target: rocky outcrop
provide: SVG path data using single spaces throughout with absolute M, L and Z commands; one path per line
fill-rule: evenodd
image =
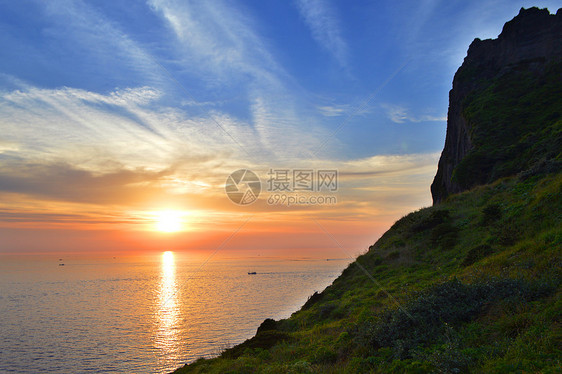
M 462 65 L 456 73 L 453 82 L 453 87 L 449 95 L 449 105 L 447 129 L 445 144 L 438 166 L 438 170 L 431 187 L 434 204 L 441 202 L 449 195 L 460 192 L 474 186 L 484 179 L 476 180 L 472 183 L 460 183 L 455 177 L 456 168 L 470 151 L 478 146 L 474 141 L 472 133 L 474 124 L 470 123 L 465 114 L 466 99 L 471 93 L 484 88 L 497 77 L 519 68 L 523 64 L 527 70 L 534 71 L 540 74 L 551 61 L 562 58 L 562 9 L 552 16 L 547 9 L 530 8 L 524 9 L 512 20 L 506 23 L 497 39 L 480 40 L 476 39 L 472 42 Z

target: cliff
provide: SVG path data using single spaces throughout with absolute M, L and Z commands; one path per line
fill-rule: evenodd
M 552 16 L 546 9 L 531 8 L 522 10 L 513 20 L 506 23 L 498 39 L 486 40 L 475 39 L 469 47 L 467 56 L 455 75 L 449 97 L 448 123 L 445 144 L 438 166 L 438 170 L 431 188 L 434 204 L 442 201 L 448 196 L 494 180 L 533 168 L 559 169 L 559 164 L 556 158 L 562 145 L 559 134 L 551 134 L 547 129 L 560 119 L 562 108 L 560 62 L 562 58 L 562 9 Z M 513 157 L 514 149 L 520 155 L 526 154 L 521 158 Z M 542 106 L 528 105 L 532 102 Z M 550 113 L 550 117 L 543 114 Z

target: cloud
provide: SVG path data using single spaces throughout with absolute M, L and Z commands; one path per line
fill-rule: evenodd
M 354 221 L 360 218 L 392 217 L 418 207 L 421 202 L 429 201 L 428 182 L 435 172 L 436 158 L 432 155 L 382 156 L 346 161 L 299 159 L 302 150 L 313 149 L 327 137 L 326 117 L 346 116 L 355 108 L 346 104 L 334 104 L 330 99 L 318 99 L 307 108 L 310 97 L 278 61 L 275 51 L 259 33 L 259 20 L 252 17 L 252 12 L 230 2 L 155 0 L 149 2 L 154 15 L 167 27 L 155 56 L 101 12 L 101 8 L 81 2 L 49 2 L 44 5 L 57 26 L 45 31 L 61 38 L 68 37 L 71 43 L 93 55 L 92 66 L 117 66 L 113 75 L 130 69 L 146 79 L 132 80 L 129 74 L 123 81 L 141 82 L 136 86 L 121 85 L 114 89 L 94 93 L 91 89 L 72 87 L 42 88 L 15 80 L 0 95 L 0 201 L 4 208 L 0 212 L 0 221 L 15 223 L 45 222 L 122 223 L 134 224 L 150 210 L 169 205 L 183 209 L 204 211 L 205 224 L 215 228 L 226 222 L 233 222 L 243 213 L 260 213 L 260 220 L 277 224 L 285 219 L 300 221 L 311 218 Z M 228 201 L 223 191 L 226 175 L 244 166 L 261 171 L 276 164 L 291 167 L 338 168 L 342 183 L 336 207 L 270 207 L 262 201 L 244 210 Z M 298 7 L 315 40 L 342 66 L 347 66 L 348 53 L 335 12 L 324 2 L 299 2 Z M 173 98 L 167 90 L 176 83 L 189 91 Z M 171 78 L 153 57 L 164 57 Z M 234 97 L 238 106 L 230 113 L 229 103 Z M 406 113 L 400 119 L 413 118 Z
M 397 173 L 407 175 L 421 168 L 426 167 L 436 168 L 437 163 L 440 153 L 407 154 L 403 155 L 378 155 L 362 159 L 346 161 L 341 163 L 342 175 L 359 175 L 372 176 L 393 175 Z
M 337 205 L 276 207 L 265 202 L 269 194 L 264 190 L 255 204 L 242 207 L 231 204 L 224 192 L 225 176 L 240 166 L 223 159 L 217 159 L 159 170 L 140 168 L 114 167 L 112 172 L 94 172 L 63 163 L 34 163 L 19 161 L 2 162 L 0 169 L 0 228 L 4 239 L 0 251 L 18 248 L 27 251 L 34 248 L 46 249 L 36 241 L 44 233 L 53 232 L 53 238 L 66 238 L 55 249 L 71 248 L 81 241 L 70 240 L 73 232 L 87 231 L 94 242 L 98 241 L 105 231 L 117 233 L 108 243 L 126 248 L 136 247 L 150 238 L 154 225 L 155 212 L 164 209 L 177 209 L 187 213 L 188 230 L 181 242 L 183 248 L 201 249 L 201 242 L 194 241 L 195 235 L 214 237 L 205 247 L 216 248 L 216 234 L 222 232 L 231 233 L 246 217 L 255 216 L 243 234 L 252 239 L 244 246 L 268 243 L 267 239 L 283 232 L 292 231 L 293 244 L 286 242 L 286 234 L 275 241 L 286 246 L 309 243 L 320 246 L 317 241 L 327 237 L 313 222 L 318 219 L 334 236 L 351 235 L 344 242 L 355 249 L 361 249 L 372 243 L 392 222 L 408 212 L 432 203 L 428 185 L 435 174 L 438 154 L 414 154 L 378 156 L 348 161 L 311 160 L 302 164 L 314 168 L 336 168 L 339 172 L 339 189 L 336 194 Z M 263 164 L 244 164 L 259 174 L 265 184 L 266 178 Z M 21 245 L 23 238 L 35 237 L 35 244 Z M 138 243 L 121 242 L 128 232 Z M 154 248 L 161 246 L 163 242 L 157 241 Z M 70 234 L 60 234 L 64 230 Z
M 49 146 L 47 139 L 61 145 L 63 154 L 69 143 L 62 140 L 80 138 L 79 144 L 93 152 L 105 154 L 96 144 L 106 130 L 112 142 L 123 141 L 128 130 L 130 146 L 148 153 L 149 142 L 160 155 L 154 159 L 161 160 L 170 149 L 168 140 L 174 140 L 172 128 L 180 129 L 180 138 L 204 138 L 203 131 L 215 141 L 205 141 L 203 148 L 194 141 L 189 141 L 191 151 L 210 153 L 205 148 L 218 149 L 221 142 L 224 152 L 265 157 L 287 157 L 313 145 L 320 138 L 327 138 L 323 123 L 309 109 L 302 98 L 305 94 L 297 81 L 277 62 L 276 53 L 259 32 L 260 24 L 243 5 L 226 2 L 155 0 L 147 2 L 153 13 L 149 16 L 163 34 L 157 50 L 137 41 L 126 24 L 117 23 L 103 8 L 83 1 L 58 0 L 40 4 L 42 19 L 49 21 L 40 42 L 51 43 L 59 48 L 41 55 L 43 61 L 60 49 L 71 48 L 72 56 L 58 56 L 66 63 L 78 63 L 73 74 L 59 74 L 51 80 L 72 86 L 48 90 L 18 84 L 19 99 L 30 101 L 33 95 L 37 105 L 26 105 L 29 113 L 21 113 L 21 124 L 37 123 L 40 135 L 27 131 L 33 144 L 26 148 L 32 152 L 45 151 Z M 139 87 L 128 88 L 131 92 L 125 92 L 131 81 L 140 82 Z M 122 88 L 107 94 L 106 85 Z M 83 133 L 76 137 L 76 127 L 81 127 Z M 93 71 L 103 76 L 102 80 L 94 78 Z M 52 124 L 60 122 L 60 129 L 54 130 Z M 91 90 L 99 90 L 103 81 L 103 92 L 96 93 Z M 122 149 L 117 152 L 121 156 L 126 151 Z M 304 120 L 307 124 L 307 130 L 302 125 Z M 16 117 L 9 113 L 3 117 Z M 25 128 L 16 131 L 21 135 Z M 159 124 L 161 120 L 170 127 Z M 13 115 L 17 108 L 10 108 Z
M 87 56 L 89 66 L 95 64 L 98 74 L 103 73 L 105 79 L 121 80 L 123 75 L 130 77 L 134 73 L 135 80 L 159 87 L 171 88 L 169 79 L 151 54 L 143 45 L 136 41 L 117 23 L 111 20 L 96 8 L 80 0 L 58 0 L 41 3 L 52 26 L 44 30 L 45 37 L 49 40 L 55 39 L 67 43 L 71 41 L 74 49 L 81 50 L 82 55 Z M 106 69 L 108 65 L 112 69 Z
M 0 143 L 0 190 L 6 193 L 21 193 L 39 199 L 54 199 L 96 204 L 108 203 L 126 206 L 160 198 L 165 199 L 192 201 L 195 206 L 212 208 L 217 206 L 216 195 L 224 199 L 223 186 L 226 176 L 241 166 L 263 168 L 273 159 L 262 156 L 269 150 L 256 141 L 255 128 L 228 115 L 215 111 L 210 113 L 211 118 L 189 116 L 185 111 L 160 105 L 161 92 L 151 87 L 142 87 L 116 90 L 107 94 L 100 94 L 75 88 L 45 89 L 22 85 L 19 90 L 0 92 L 0 126 L 3 130 Z M 264 108 L 254 108 L 254 123 L 272 126 L 266 131 L 272 136 L 268 145 L 272 149 L 283 150 L 286 143 L 305 146 L 313 144 L 321 136 L 312 129 L 296 129 L 292 132 L 287 130 L 297 125 L 272 115 L 267 102 L 256 99 L 256 104 Z M 250 158 L 216 125 L 215 120 L 229 133 L 238 134 L 242 146 L 250 152 Z M 296 155 L 290 153 L 286 161 L 290 162 Z M 306 136 L 300 136 L 306 130 Z
M 415 122 L 443 122 L 447 121 L 447 117 L 445 116 L 421 115 L 417 116 L 410 114 L 409 110 L 405 107 L 397 105 L 387 104 L 382 104 L 381 107 L 386 110 L 387 115 L 390 120 L 396 123 Z
M 144 167 L 163 168 L 182 159 L 186 161 L 225 157 L 234 158 L 242 152 L 216 124 L 214 119 L 190 116 L 184 111 L 159 104 L 160 92 L 152 88 L 144 87 L 117 90 L 104 95 L 74 88 L 44 89 L 33 87 L 24 87 L 19 90 L 0 93 L 0 125 L 3 129 L 2 142 L 19 145 L 19 152 L 10 154 L 14 157 L 20 156 L 33 160 L 62 161 L 88 168 L 103 168 L 102 164 L 112 160 L 133 167 Z M 225 129 L 231 132 L 251 131 L 247 125 L 229 117 L 216 114 Z
M 197 115 L 196 121 L 212 124 L 211 134 L 225 130 L 221 140 L 232 148 L 242 148 L 235 151 L 244 153 L 246 148 L 251 148 L 251 152 L 270 157 L 291 153 L 314 142 L 314 137 L 302 129 L 303 111 L 300 107 L 298 83 L 277 62 L 275 56 L 267 42 L 256 32 L 257 22 L 240 4 L 234 5 L 228 2 L 153 0 L 147 2 L 155 17 L 160 17 L 174 37 L 165 37 L 158 50 L 159 56 L 165 56 L 167 69 L 141 44 L 137 42 L 117 23 L 105 16 L 98 8 L 81 1 L 62 1 L 47 2 L 43 7 L 56 25 L 47 31 L 50 36 L 61 39 L 68 38 L 75 40 L 74 44 L 86 50 L 97 66 L 117 66 L 130 76 L 130 72 L 138 72 L 142 77 L 141 81 L 156 89 L 162 100 L 177 101 L 177 95 L 173 98 L 168 92 L 172 90 L 184 97 L 180 101 L 187 113 Z M 239 108 L 245 104 L 253 122 L 248 122 L 222 112 L 223 106 L 231 100 L 233 95 L 239 98 Z M 201 85 L 207 89 L 220 86 L 223 96 L 212 101 L 199 99 L 193 94 Z M 321 126 L 312 120 L 307 120 L 313 134 L 321 131 Z M 112 94 L 125 101 L 135 101 L 134 97 L 125 97 L 120 91 Z M 226 120 L 225 124 L 217 119 Z
M 348 48 L 341 34 L 338 18 L 333 9 L 327 1 L 317 0 L 296 0 L 297 9 L 304 21 L 310 29 L 312 36 L 321 47 L 331 54 L 341 67 L 347 67 L 348 63 Z
M 439 153 L 390 155 L 380 155 L 346 162 L 339 167 L 340 186 L 346 191 L 340 201 L 351 203 L 347 209 L 349 214 L 361 214 L 367 222 L 373 220 L 391 222 L 410 211 L 418 209 L 423 206 L 431 205 L 431 196 L 429 186 L 436 172 Z
M 219 200 L 227 203 L 223 188 L 226 176 L 240 166 L 223 161 L 209 161 L 187 166 L 170 167 L 157 170 L 114 165 L 112 171 L 98 171 L 88 170 L 66 163 L 43 162 L 5 159 L 0 167 L 0 194 L 13 194 L 39 200 L 49 201 L 54 200 L 99 205 L 109 204 L 130 207 L 156 200 L 192 201 L 196 199 L 201 201 L 191 207 L 207 208 L 217 204 Z M 349 199 L 357 191 L 364 191 L 374 188 L 380 189 L 386 185 L 394 185 L 399 181 L 403 184 L 407 184 L 416 179 L 418 175 L 424 175 L 426 179 L 434 175 L 438 156 L 437 154 L 420 154 L 375 156 L 363 159 L 337 162 L 322 160 L 312 160 L 288 167 L 296 169 L 304 167 L 318 169 L 338 169 L 342 198 Z M 259 163 L 245 165 L 257 172 L 265 184 L 268 169 L 277 166 Z M 271 207 L 263 205 L 257 210 L 271 211 Z M 385 192 L 391 195 L 396 192 L 391 189 Z M 362 201 L 354 198 L 353 201 Z
M 3 153 L 14 152 L 18 151 L 20 147 L 19 146 L 17 143 L 13 142 L 4 141 L 0 139 L 0 155 Z
M 130 203 L 132 196 L 138 197 L 138 190 L 143 190 L 142 197 L 149 197 L 159 189 L 157 183 L 172 172 L 168 170 L 159 171 L 137 170 L 128 170 L 124 169 L 109 173 L 98 174 L 85 170 L 76 168 L 64 163 L 54 164 L 34 164 L 22 162 L 5 162 L 0 169 L 0 191 L 5 193 L 20 194 L 58 200 L 96 204 L 109 204 Z
M 208 80 L 207 84 L 221 85 L 221 90 L 232 93 L 238 97 L 243 93 L 249 114 L 249 123 L 252 127 L 253 152 L 257 157 L 282 158 L 292 157 L 302 149 L 310 148 L 321 139 L 327 136 L 319 121 L 306 115 L 307 110 L 299 99 L 303 94 L 297 82 L 276 60 L 274 51 L 260 36 L 256 29 L 256 21 L 242 7 L 235 8 L 229 3 L 221 1 L 200 1 L 186 2 L 158 0 L 151 0 L 149 3 L 155 13 L 161 17 L 169 27 L 175 38 L 174 50 L 178 59 L 178 64 L 188 65 L 192 73 L 197 72 Z M 230 134 L 240 143 L 247 144 L 247 134 L 234 131 Z M 304 130 L 302 124 L 305 120 L 308 128 Z
M 346 114 L 350 109 L 348 106 L 340 105 L 341 106 L 333 105 L 328 105 L 324 106 L 318 106 L 317 108 L 323 116 L 328 117 L 338 117 Z
M 168 24 L 178 43 L 174 45 L 182 60 L 190 64 L 190 70 L 212 72 L 215 78 L 224 83 L 227 79 L 237 81 L 237 76 L 243 74 L 250 75 L 254 82 L 259 81 L 274 86 L 279 84 L 276 75 L 284 74 L 283 70 L 276 62 L 266 45 L 254 30 L 254 22 L 248 15 L 244 15 L 241 10 L 233 7 L 222 1 L 207 2 L 203 1 L 182 2 L 170 0 L 150 0 L 149 4 L 155 13 L 160 16 Z
M 335 117 L 346 116 L 352 117 L 363 116 L 371 113 L 371 108 L 368 102 L 364 100 L 364 101 L 360 103 L 355 105 L 347 104 L 335 104 L 319 105 L 315 107 L 321 115 L 325 117 Z

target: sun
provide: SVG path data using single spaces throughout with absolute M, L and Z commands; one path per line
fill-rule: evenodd
M 156 230 L 161 232 L 168 233 L 177 232 L 181 230 L 183 225 L 181 212 L 175 211 L 162 211 L 156 213 Z
M 162 262 L 164 267 L 168 268 L 173 267 L 174 263 L 174 253 L 171 251 L 166 251 L 162 253 Z

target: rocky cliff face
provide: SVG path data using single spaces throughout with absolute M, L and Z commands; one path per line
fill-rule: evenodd
M 546 120 L 548 125 L 558 121 L 562 112 L 562 95 L 556 88 L 556 84 L 548 90 L 543 87 L 560 78 L 560 70 L 553 66 L 559 66 L 562 58 L 562 8 L 553 16 L 545 9 L 532 8 L 523 10 L 512 20 L 506 23 L 498 38 L 486 40 L 475 39 L 470 45 L 467 56 L 455 75 L 449 97 L 448 123 L 445 146 L 438 164 L 438 170 L 431 188 L 434 204 L 442 201 L 449 195 L 469 189 L 479 184 L 488 183 L 500 177 L 519 172 L 533 166 L 521 161 L 519 165 L 505 165 L 508 155 L 500 152 L 504 147 L 506 152 L 518 144 L 521 152 L 528 151 L 533 159 L 545 159 L 534 150 L 519 144 L 532 133 L 539 131 L 543 124 L 535 122 Z M 525 113 L 523 96 L 534 89 L 545 91 L 543 96 L 535 97 L 537 101 L 549 101 L 549 106 L 540 110 L 554 111 L 552 117 L 544 120 L 534 113 Z M 510 115 L 516 110 L 528 123 L 518 123 L 513 132 L 509 128 L 514 122 Z M 505 116 L 499 109 L 497 116 L 493 113 L 502 102 L 509 102 L 513 110 L 505 110 Z M 486 137 L 497 135 L 496 144 L 489 144 L 493 140 Z M 521 79 L 527 86 L 517 87 Z M 548 158 L 556 159 L 556 151 Z M 497 127 L 498 131 L 491 131 L 490 127 Z M 503 144 L 508 139 L 510 143 Z

